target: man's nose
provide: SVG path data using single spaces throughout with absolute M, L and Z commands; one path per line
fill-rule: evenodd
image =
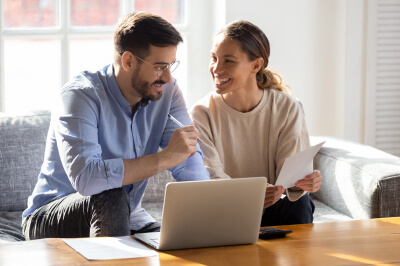
M 161 76 L 160 77 L 163 81 L 167 83 L 172 82 L 172 75 L 169 67 L 168 69 L 164 70 Z

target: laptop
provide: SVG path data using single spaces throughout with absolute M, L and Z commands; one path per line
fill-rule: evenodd
M 251 244 L 258 240 L 267 180 L 265 177 L 242 178 L 219 180 L 176 182 L 167 183 L 165 192 L 163 211 L 160 232 L 139 233 L 135 234 L 135 238 L 159 250 L 170 250 L 232 245 Z

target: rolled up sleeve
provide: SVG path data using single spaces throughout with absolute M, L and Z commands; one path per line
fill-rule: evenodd
M 61 160 L 65 171 L 74 189 L 81 194 L 86 196 L 93 195 L 112 188 L 121 187 L 124 173 L 124 168 L 122 158 L 102 159 L 102 149 L 98 138 L 98 109 L 95 104 L 86 97 L 80 97 L 80 91 L 76 90 L 70 90 L 62 95 L 62 106 L 52 119 L 53 126 Z
M 190 181 L 209 180 L 210 176 L 208 172 L 203 163 L 203 160 L 202 153 L 199 147 L 198 146 L 198 150 L 194 156 L 190 157 L 183 163 L 179 165 L 174 168 L 170 169 L 174 178 L 178 181 Z

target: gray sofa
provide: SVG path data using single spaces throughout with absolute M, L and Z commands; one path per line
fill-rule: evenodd
M 320 191 L 312 195 L 315 199 L 316 208 L 315 215 L 315 222 L 336 221 L 354 219 L 364 219 L 380 217 L 400 216 L 400 159 L 370 147 L 327 137 L 312 137 L 312 142 L 327 141 L 314 160 L 316 170 L 320 169 L 324 178 Z M 44 111 L 23 115 L 8 115 L 0 112 L 0 243 L 24 240 L 20 225 L 22 212 L 26 207 L 27 199 L 34 187 L 43 159 L 45 144 L 51 113 Z M 165 171 L 151 178 L 143 200 L 143 205 L 154 218 L 160 221 L 165 184 L 174 180 L 166 170 Z

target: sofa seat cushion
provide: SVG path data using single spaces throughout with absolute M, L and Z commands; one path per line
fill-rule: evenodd
M 142 203 L 142 207 L 146 210 L 146 212 L 152 216 L 156 221 L 161 222 L 162 216 L 163 202 L 145 202 L 147 203 Z
M 336 211 L 325 204 L 315 199 L 313 199 L 313 203 L 315 204 L 314 219 L 314 223 L 329 222 L 335 222 L 353 220 L 352 218 Z
M 18 211 L 14 212 L 0 212 L 0 243 L 5 242 L 11 242 L 25 240 L 25 239 L 22 233 L 21 224 L 21 219 L 22 213 L 21 211 Z
M 167 183 L 171 182 L 175 182 L 175 180 L 172 176 L 170 171 L 166 170 L 165 170 L 149 178 L 148 183 L 145 193 L 142 200 L 142 203 L 154 202 L 158 203 L 159 202 L 163 202 L 164 200 L 165 186 L 166 188 Z

